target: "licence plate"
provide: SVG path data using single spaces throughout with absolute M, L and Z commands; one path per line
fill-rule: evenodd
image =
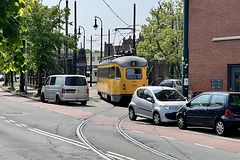
M 75 90 L 67 90 L 67 93 L 75 93 Z

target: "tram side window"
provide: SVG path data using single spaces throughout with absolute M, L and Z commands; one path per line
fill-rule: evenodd
M 115 79 L 115 67 L 111 67 L 110 69 L 109 78 L 111 79 Z
M 138 68 L 127 68 L 126 71 L 126 78 L 129 79 L 142 79 L 142 70 Z
M 121 79 L 121 73 L 119 67 L 116 67 L 116 79 Z
M 108 78 L 109 72 L 109 68 L 104 68 L 103 74 L 103 78 Z

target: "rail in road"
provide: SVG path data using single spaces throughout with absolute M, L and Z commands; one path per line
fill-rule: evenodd
M 125 157 L 125 159 L 132 159 L 116 153 L 108 154 L 110 153 L 105 153 L 95 146 L 89 142 L 87 138 L 84 136 L 83 129 L 91 120 L 109 111 L 114 109 L 115 107 L 113 106 L 83 121 L 77 128 L 76 132 L 79 139 L 84 143 L 93 151 L 103 158 L 107 160 L 112 160 L 116 158 L 114 155 L 117 155 L 121 157 Z M 123 121 L 127 118 L 127 116 L 126 114 L 116 125 L 116 127 L 118 131 L 120 134 L 131 142 L 140 147 L 157 155 L 169 160 L 176 160 L 178 159 L 174 157 L 166 154 L 162 152 L 152 148 L 138 141 L 130 136 L 123 130 L 121 126 Z

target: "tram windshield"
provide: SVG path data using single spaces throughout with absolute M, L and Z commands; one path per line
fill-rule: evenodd
M 126 71 L 126 78 L 129 79 L 142 79 L 142 69 L 136 68 L 127 68 Z

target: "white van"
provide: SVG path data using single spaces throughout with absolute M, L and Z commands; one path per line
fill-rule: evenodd
M 89 87 L 85 76 L 79 75 L 53 75 L 48 77 L 43 85 L 41 92 L 41 100 L 42 102 L 46 102 L 46 100 L 55 100 L 56 103 L 59 104 L 62 102 L 81 102 L 82 105 L 86 105 L 86 104 L 89 99 Z

